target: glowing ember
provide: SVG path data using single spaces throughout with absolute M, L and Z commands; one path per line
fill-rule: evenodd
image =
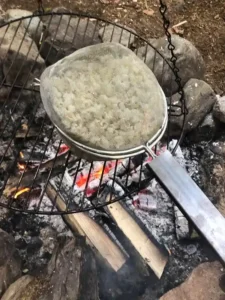
M 59 152 L 57 153 L 62 154 L 68 152 L 70 150 L 68 146 L 66 144 L 62 144 L 60 147 Z
M 24 171 L 26 167 L 24 164 L 18 163 L 17 164 L 18 168 L 20 171 Z
M 110 162 L 106 162 L 105 166 L 104 168 L 104 163 L 102 162 L 95 163 L 93 169 L 89 175 L 89 168 L 85 169 L 82 170 L 79 174 L 76 180 L 75 186 L 75 190 L 80 191 L 84 191 L 86 187 L 86 189 L 85 193 L 87 197 L 89 197 L 93 195 L 97 191 L 99 187 L 100 181 L 101 179 L 101 184 L 102 184 L 109 180 L 109 175 L 110 171 L 116 167 L 116 161 L 112 161 Z M 88 180 L 88 185 L 87 183 Z
M 91 182 L 97 179 L 100 180 L 102 176 L 104 178 L 105 175 L 108 175 L 111 169 L 115 168 L 116 164 L 116 162 L 112 161 L 114 162 L 107 162 L 104 169 L 102 164 L 103 163 L 99 163 L 99 167 L 98 165 L 96 166 L 95 167 L 91 173 L 89 178 L 89 182 Z M 80 188 L 85 185 L 88 179 L 88 173 L 85 173 L 81 172 L 79 177 L 78 178 L 76 182 L 76 185 Z M 104 172 L 103 173 L 103 168 L 104 170 Z
M 128 180 L 131 182 L 138 182 L 140 179 L 140 171 L 141 173 L 140 166 L 136 167 L 132 166 L 132 161 L 131 164 L 128 158 L 124 160 L 114 161 L 107 161 L 104 165 L 104 162 L 95 162 L 91 171 L 90 170 L 90 164 L 84 167 L 82 171 L 78 173 L 74 187 L 74 190 L 79 193 L 84 191 L 86 197 L 90 197 L 94 195 L 98 191 L 100 184 L 104 184 L 110 180 L 114 175 L 114 171 L 116 167 L 116 176 L 120 173 L 128 170 L 125 168 L 129 168 L 129 175 Z M 153 158 L 151 156 L 147 156 L 143 163 L 143 168 L 146 164 L 151 162 Z M 159 155 L 166 150 L 166 147 L 161 147 L 156 151 L 156 155 Z M 141 174 L 141 178 L 145 176 L 143 171 Z
M 14 197 L 16 199 L 22 194 L 30 191 L 30 188 L 25 188 L 21 190 L 16 193 Z
M 76 183 L 76 184 L 78 187 L 82 187 L 84 184 L 85 186 L 85 184 L 87 180 L 88 176 L 86 176 L 81 173 Z

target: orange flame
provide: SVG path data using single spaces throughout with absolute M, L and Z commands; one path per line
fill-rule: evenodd
M 29 192 L 30 190 L 30 188 L 25 188 L 21 190 L 16 193 L 14 197 L 16 199 L 22 194 L 26 192 Z
M 103 176 L 107 175 L 110 171 L 111 169 L 115 167 L 116 163 L 116 162 L 112 161 L 114 162 L 108 162 L 105 166 L 104 171 L 103 169 L 103 165 L 98 168 L 97 169 L 92 171 L 89 178 L 89 182 L 93 181 L 94 180 L 99 179 Z M 76 184 L 79 188 L 85 185 L 88 179 L 88 174 L 83 174 L 81 173 L 79 177 L 76 181 Z
M 20 153 L 20 157 L 23 158 L 24 158 L 24 153 L 23 155 L 22 150 Z
M 101 178 L 103 170 L 103 167 L 101 168 L 98 170 L 97 170 L 93 173 L 91 177 L 96 179 Z M 106 173 L 104 169 L 104 174 L 103 175 Z

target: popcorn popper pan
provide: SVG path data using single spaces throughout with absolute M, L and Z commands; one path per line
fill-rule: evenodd
M 195 183 L 191 178 L 183 167 L 181 167 L 174 157 L 168 150 L 158 156 L 154 153 L 153 148 L 161 139 L 165 133 L 168 121 L 168 109 L 166 97 L 162 91 L 160 102 L 164 106 L 163 119 L 161 124 L 149 138 L 145 143 L 141 144 L 141 140 L 139 146 L 121 151 L 116 151 L 113 149 L 98 149 L 78 141 L 67 134 L 59 125 L 55 123 L 50 112 L 49 115 L 60 134 L 66 143 L 71 147 L 71 151 L 74 151 L 76 155 L 92 157 L 98 160 L 102 160 L 123 159 L 143 153 L 148 153 L 153 159 L 148 165 L 148 167 L 154 174 L 158 180 L 167 191 L 186 216 L 191 220 L 199 232 L 205 237 L 215 250 L 223 261 L 225 263 L 225 219 L 211 202 Z M 98 114 L 93 117 L 98 119 Z M 151 108 L 151 100 L 149 105 Z M 157 114 L 157 110 L 153 113 Z

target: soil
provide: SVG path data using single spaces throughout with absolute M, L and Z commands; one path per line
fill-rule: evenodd
M 163 0 L 167 3 L 169 11 L 169 18 L 172 26 L 186 20 L 187 24 L 181 25 L 178 29 L 184 32 L 181 35 L 191 41 L 200 51 L 205 61 L 207 70 L 205 79 L 214 89 L 217 93 L 222 94 L 225 90 L 225 2 L 220 0 L 203 0 L 199 1 L 191 0 Z M 58 6 L 63 6 L 77 12 L 81 11 L 86 12 L 95 16 L 99 16 L 107 20 L 113 21 L 130 27 L 136 30 L 138 34 L 145 38 L 161 37 L 164 33 L 162 23 L 162 19 L 159 12 L 159 0 L 43 0 L 43 5 L 46 11 Z M 33 11 L 37 9 L 37 0 L 28 1 L 26 0 L 1 0 L 1 5 L 3 10 L 10 8 L 19 8 L 31 10 Z M 144 13 L 146 9 L 153 13 L 151 16 Z

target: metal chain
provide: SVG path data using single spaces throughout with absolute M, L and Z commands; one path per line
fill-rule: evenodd
M 184 100 L 185 97 L 183 88 L 181 83 L 181 79 L 179 75 L 179 69 L 176 64 L 177 60 L 177 56 L 175 54 L 175 47 L 172 43 L 172 38 L 170 32 L 169 33 L 170 22 L 166 15 L 166 13 L 168 9 L 166 5 L 163 1 L 164 0 L 159 0 L 160 6 L 159 10 L 161 14 L 163 21 L 163 25 L 168 42 L 168 49 L 169 49 L 171 53 L 171 57 L 170 60 L 172 63 L 172 68 L 175 76 L 175 80 L 178 86 L 178 92 L 180 95 L 180 102 L 182 103 L 182 107 L 181 110 L 182 114 L 187 114 L 188 112 Z
M 44 13 L 44 9 L 42 0 L 37 0 L 38 10 L 38 12 L 43 13 Z

